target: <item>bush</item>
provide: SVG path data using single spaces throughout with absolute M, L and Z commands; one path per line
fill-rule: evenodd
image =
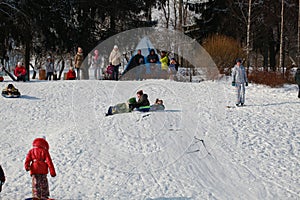
M 272 87 L 280 87 L 284 85 L 284 84 L 288 82 L 283 76 L 282 73 L 276 72 L 258 71 L 252 71 L 248 76 L 249 83 L 250 82 L 266 85 Z
M 222 35 L 211 35 L 204 40 L 202 45 L 205 49 L 210 55 L 214 61 L 218 68 L 220 73 L 223 74 L 230 75 L 231 71 L 231 69 L 234 65 L 236 58 L 241 58 L 245 57 L 245 53 L 242 48 L 239 42 L 233 38 Z

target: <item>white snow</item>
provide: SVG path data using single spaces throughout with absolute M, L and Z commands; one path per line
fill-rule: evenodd
M 58 199 L 160 199 L 264 199 L 300 199 L 300 165 L 299 161 L 300 145 L 300 101 L 297 97 L 297 85 L 290 85 L 275 89 L 259 85 L 250 84 L 246 91 L 246 106 L 242 108 L 226 108 L 227 105 L 234 106 L 235 92 L 228 79 L 218 81 L 207 81 L 199 83 L 183 83 L 160 80 L 134 81 L 51 81 L 12 82 L 22 93 L 22 98 L 14 99 L 1 98 L 0 116 L 1 144 L 0 162 L 5 172 L 7 180 L 0 195 L 0 199 L 23 199 L 31 196 L 31 177 L 23 167 L 26 154 L 32 146 L 32 141 L 37 137 L 46 136 L 50 146 L 50 151 L 57 175 L 54 179 L 48 175 L 51 197 Z M 149 95 L 150 102 L 154 102 L 157 97 L 165 100 L 166 112 L 155 112 L 143 113 L 135 112 L 104 117 L 108 107 L 117 103 L 124 102 L 140 89 Z M 2 89 L 10 82 L 6 76 L 6 82 L 0 83 Z M 200 140 L 204 141 L 206 148 Z

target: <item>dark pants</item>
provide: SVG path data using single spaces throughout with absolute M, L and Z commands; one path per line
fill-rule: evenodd
M 53 77 L 53 72 L 47 72 L 46 80 L 51 80 L 52 75 Z
M 118 65 L 113 66 L 112 79 L 118 81 L 119 72 L 119 68 L 120 64 Z
M 26 80 L 26 75 L 21 75 L 17 77 L 17 81 L 21 81 L 25 82 Z
M 76 68 L 77 76 L 77 80 L 80 80 L 80 68 Z

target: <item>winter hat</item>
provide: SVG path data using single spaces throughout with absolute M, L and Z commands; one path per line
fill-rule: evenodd
M 140 90 L 136 93 L 139 94 L 141 97 L 143 94 L 143 90 Z
M 241 64 L 242 60 L 239 58 L 237 58 L 236 61 L 236 63 L 240 62 Z
M 114 45 L 114 49 L 118 49 L 118 46 L 116 45 Z
M 130 104 L 135 104 L 136 103 L 136 99 L 137 98 L 133 97 L 129 99 L 128 102 Z
M 18 62 L 17 65 L 20 66 L 22 65 L 22 62 Z
M 41 137 L 43 138 L 35 138 L 32 144 L 33 147 L 37 147 L 42 148 L 48 150 L 49 150 L 49 145 L 45 138 Z

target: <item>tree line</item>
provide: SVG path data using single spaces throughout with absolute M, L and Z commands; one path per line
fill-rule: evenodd
M 12 48 L 19 48 L 24 54 L 25 64 L 28 69 L 31 55 L 42 56 L 49 51 L 61 54 L 68 52 L 74 52 L 79 45 L 87 52 L 94 48 L 98 43 L 117 33 L 134 28 L 154 26 L 158 24 L 153 19 L 153 11 L 158 10 L 162 17 L 157 22 L 166 28 L 182 31 L 191 37 L 197 39 L 201 44 L 212 34 L 227 36 L 239 42 L 246 53 L 247 66 L 252 65 L 260 65 L 267 70 L 278 70 L 279 66 L 284 66 L 291 62 L 299 64 L 300 34 L 299 0 L 195 0 L 191 1 L 183 0 L 130 0 L 126 1 L 116 0 L 67 0 L 63 1 L 57 0 L 1 0 L 0 5 L 0 45 L 1 57 Z

